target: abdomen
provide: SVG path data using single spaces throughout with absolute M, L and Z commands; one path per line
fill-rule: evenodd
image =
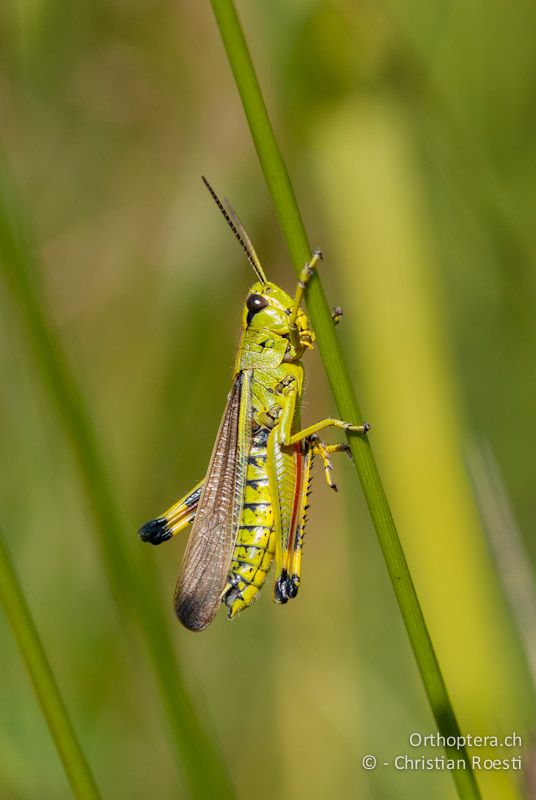
M 275 537 L 272 504 L 267 469 L 267 457 L 266 442 L 270 431 L 266 428 L 260 428 L 253 436 L 252 446 L 248 457 L 243 507 L 230 567 L 227 587 L 222 599 L 228 609 L 228 616 L 231 618 L 254 602 L 264 582 L 273 560 L 275 549 Z

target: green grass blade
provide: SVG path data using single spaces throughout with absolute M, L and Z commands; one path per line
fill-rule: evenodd
M 2 533 L 0 531 L 0 599 L 16 639 L 64 768 L 75 797 L 81 800 L 99 800 L 100 795 L 78 740 L 57 685 L 30 611 L 24 597 Z
M 427 695 L 440 732 L 446 737 L 461 735 L 455 715 L 414 587 L 369 441 L 364 437 L 351 436 L 349 440 L 358 476 L 361 483 Z M 244 36 L 233 3 L 229 0 L 210 0 L 241 99 L 264 175 L 276 209 L 294 267 L 297 275 L 310 257 L 311 250 L 289 176 L 273 131 Z M 362 417 L 350 377 L 332 322 L 329 309 L 319 278 L 315 276 L 308 289 L 307 298 L 308 311 L 316 334 L 320 353 L 341 417 L 353 421 L 361 421 Z M 465 800 L 480 798 L 480 794 L 466 749 L 446 748 L 448 758 L 464 758 L 466 769 L 453 772 L 459 796 Z
M 126 542 L 126 535 L 135 536 L 125 525 L 93 421 L 82 392 L 73 375 L 61 342 L 50 322 L 38 281 L 39 274 L 6 165 L 0 162 L 0 269 L 11 291 L 37 371 L 58 414 L 78 467 L 79 474 L 93 519 L 97 545 L 113 592 L 120 607 L 137 621 L 149 655 L 171 729 L 180 770 L 190 795 L 195 798 L 234 797 L 227 771 L 217 746 L 202 724 L 188 691 L 182 666 L 175 651 L 168 626 L 156 602 L 158 594 L 150 579 L 149 570 L 141 573 L 136 569 Z

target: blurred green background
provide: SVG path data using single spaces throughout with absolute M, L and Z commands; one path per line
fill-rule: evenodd
M 363 772 L 359 760 L 368 752 L 387 762 L 397 754 L 440 756 L 441 751 L 410 750 L 408 735 L 435 729 L 372 528 L 350 465 L 337 461 L 338 496 L 316 475 L 299 600 L 283 608 L 272 605 L 268 587 L 255 607 L 230 624 L 222 613 L 208 631 L 196 637 L 174 621 L 171 598 L 186 538 L 155 549 L 138 543 L 135 530 L 199 481 L 207 464 L 230 382 L 243 300 L 254 276 L 199 180 L 202 172 L 239 212 L 270 277 L 290 290 L 295 282 L 207 2 L 6 0 L 0 9 L 0 128 L 3 182 L 8 171 L 35 244 L 39 293 L 86 397 L 126 521 L 124 537 L 141 568 L 157 572 L 162 612 L 167 620 L 201 717 L 223 752 L 239 797 L 454 799 L 454 784 L 448 772 Z M 401 0 L 276 0 L 270 3 L 240 2 L 239 10 L 311 238 L 325 253 L 322 273 L 329 299 L 346 310 L 340 332 L 405 549 L 462 729 L 474 735 L 522 734 L 527 767 L 534 720 L 534 445 L 536 430 L 535 219 L 535 117 L 536 19 L 532 3 Z M 92 522 L 62 423 L 27 345 L 19 307 L 3 283 L 0 292 L 1 519 L 18 572 L 87 757 L 107 799 L 184 796 L 151 671 L 127 613 L 118 614 L 92 534 Z M 71 795 L 6 621 L 0 617 L 3 678 L 0 684 L 0 797 L 46 800 Z M 317 354 L 308 355 L 304 420 L 311 422 L 335 411 Z M 478 775 L 486 799 L 522 797 L 521 775 L 492 772 Z

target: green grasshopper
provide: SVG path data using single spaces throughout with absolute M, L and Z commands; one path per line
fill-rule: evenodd
M 328 485 L 337 489 L 331 478 L 330 453 L 349 451 L 348 444 L 324 444 L 317 433 L 330 426 L 365 435 L 370 428 L 367 422 L 357 425 L 329 417 L 305 428 L 300 428 L 300 410 L 304 378 L 302 355 L 316 340 L 301 305 L 308 281 L 322 256 L 318 249 L 302 270 L 294 298 L 266 279 L 265 273 L 244 228 L 228 202 L 225 207 L 204 177 L 204 182 L 246 254 L 259 280 L 249 290 L 242 316 L 242 332 L 230 391 L 205 478 L 162 515 L 146 524 L 138 531 L 142 540 L 156 545 L 167 540 L 193 523 L 174 597 L 176 614 L 185 627 L 196 632 L 205 629 L 214 618 L 221 602 L 226 605 L 229 619 L 253 603 L 263 585 L 275 554 L 276 572 L 273 600 L 283 604 L 297 595 L 301 577 L 301 559 L 313 456 L 318 455 L 322 460 Z

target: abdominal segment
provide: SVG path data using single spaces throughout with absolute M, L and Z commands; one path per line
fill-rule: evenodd
M 228 617 L 231 618 L 254 602 L 264 582 L 273 560 L 275 549 L 275 535 L 273 521 L 273 512 L 268 479 L 266 442 L 269 431 L 261 427 L 254 436 L 251 450 L 248 458 L 243 507 L 238 530 L 227 582 L 222 598 L 228 610 Z

